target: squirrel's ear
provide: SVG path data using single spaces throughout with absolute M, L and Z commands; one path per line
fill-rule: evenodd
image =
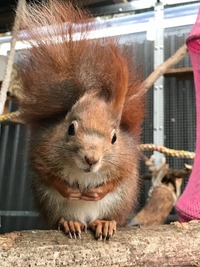
M 116 82 L 114 82 L 114 91 L 113 106 L 114 110 L 116 113 L 121 115 L 123 109 L 126 96 L 126 95 L 128 91 L 129 76 L 129 72 L 128 65 L 125 58 L 120 54 L 115 51 L 116 52 L 114 55 L 115 59 L 113 63 L 113 68 L 115 68 L 115 76 Z
M 123 109 L 120 123 L 123 128 L 127 131 L 131 132 L 135 136 L 139 136 L 141 132 L 141 124 L 143 121 L 144 116 L 145 112 L 145 101 L 146 97 L 145 93 L 145 89 L 142 83 L 138 80 L 139 81 L 135 81 L 135 83 L 129 86 L 129 90 L 128 90 Z

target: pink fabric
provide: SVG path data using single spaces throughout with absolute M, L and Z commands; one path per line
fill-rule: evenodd
M 192 219 L 200 220 L 200 9 L 199 11 L 196 23 L 195 23 L 189 36 L 186 41 L 192 64 L 194 74 L 194 78 L 196 94 L 196 113 L 197 117 L 196 126 L 196 156 L 194 161 L 193 170 L 187 185 L 183 193 L 177 202 L 176 209 L 180 222 L 194 220 Z

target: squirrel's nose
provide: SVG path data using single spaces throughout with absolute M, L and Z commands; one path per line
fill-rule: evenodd
M 99 161 L 93 157 L 91 157 L 85 156 L 85 160 L 88 164 L 89 165 L 91 166 L 97 163 Z

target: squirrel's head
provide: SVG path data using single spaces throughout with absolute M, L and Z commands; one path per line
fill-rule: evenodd
M 77 167 L 85 172 L 96 172 L 101 169 L 104 169 L 113 155 L 113 151 L 116 147 L 118 142 L 118 132 L 119 134 L 118 125 L 118 120 L 113 112 L 112 107 L 107 102 L 100 98 L 99 98 L 92 94 L 86 94 L 73 106 L 71 111 L 67 114 L 65 122 L 65 143 L 67 151 L 70 156 L 70 161 Z

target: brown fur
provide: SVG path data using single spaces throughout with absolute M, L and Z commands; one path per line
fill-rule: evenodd
M 51 183 L 56 180 L 63 181 L 71 186 L 77 186 L 83 191 L 105 184 L 112 185 L 112 192 L 108 194 L 113 195 L 113 206 L 107 214 L 104 219 L 116 219 L 122 226 L 137 201 L 138 183 L 138 173 L 137 168 L 139 156 L 138 145 L 144 111 L 142 88 L 137 75 L 130 70 L 126 57 L 120 53 L 116 40 L 109 38 L 90 40 L 86 38 L 90 31 L 97 28 L 88 14 L 70 5 L 55 1 L 50 1 L 44 5 L 38 6 L 27 6 L 24 14 L 22 26 L 24 32 L 20 34 L 20 39 L 28 42 L 33 46 L 22 57 L 19 63 L 19 69 L 24 87 L 22 100 L 20 104 L 24 119 L 32 126 L 33 131 L 31 145 L 31 163 L 34 189 L 37 201 L 43 213 L 51 225 L 55 225 L 59 218 L 68 216 L 64 211 L 63 202 L 70 209 L 69 203 L 53 190 Z M 100 162 L 98 170 L 88 176 L 84 173 L 85 163 L 83 159 L 85 155 L 91 158 L 96 157 Z M 68 136 L 67 130 L 74 120 L 78 126 L 74 137 Z M 113 130 L 116 130 L 117 140 L 115 144 L 111 143 Z M 77 41 L 72 40 L 77 33 L 81 33 L 81 38 Z M 115 191 L 119 195 L 120 201 L 116 200 Z M 70 214 L 68 219 L 73 220 Z
M 87 91 L 96 91 L 105 98 L 114 102 L 114 107 L 117 113 L 123 112 L 122 119 L 122 124 L 133 130 L 140 128 L 143 115 L 143 97 L 139 96 L 130 101 L 130 98 L 138 93 L 138 90 L 142 90 L 140 81 L 137 75 L 128 68 L 127 59 L 120 54 L 115 40 L 111 40 L 111 38 L 87 41 L 84 38 L 90 30 L 96 30 L 97 26 L 82 24 L 84 22 L 93 22 L 87 13 L 76 9 L 71 4 L 67 5 L 61 2 L 51 1 L 44 6 L 27 6 L 22 22 L 22 28 L 25 29 L 25 38 L 21 34 L 21 39 L 29 42 L 34 47 L 29 51 L 30 59 L 28 56 L 22 57 L 21 65 L 19 62 L 19 69 L 24 87 L 24 93 L 21 105 L 25 120 L 30 122 L 38 120 L 58 114 L 69 111 L 74 103 Z M 73 42 L 72 35 L 77 32 L 77 25 L 74 24 L 77 23 L 81 33 L 81 39 L 77 42 Z M 59 43 L 55 43 L 55 36 L 59 36 L 61 42 L 68 36 L 68 42 Z M 72 23 L 67 26 L 66 21 Z M 48 101 L 45 100 L 48 94 Z M 49 26 L 54 25 L 54 27 Z

